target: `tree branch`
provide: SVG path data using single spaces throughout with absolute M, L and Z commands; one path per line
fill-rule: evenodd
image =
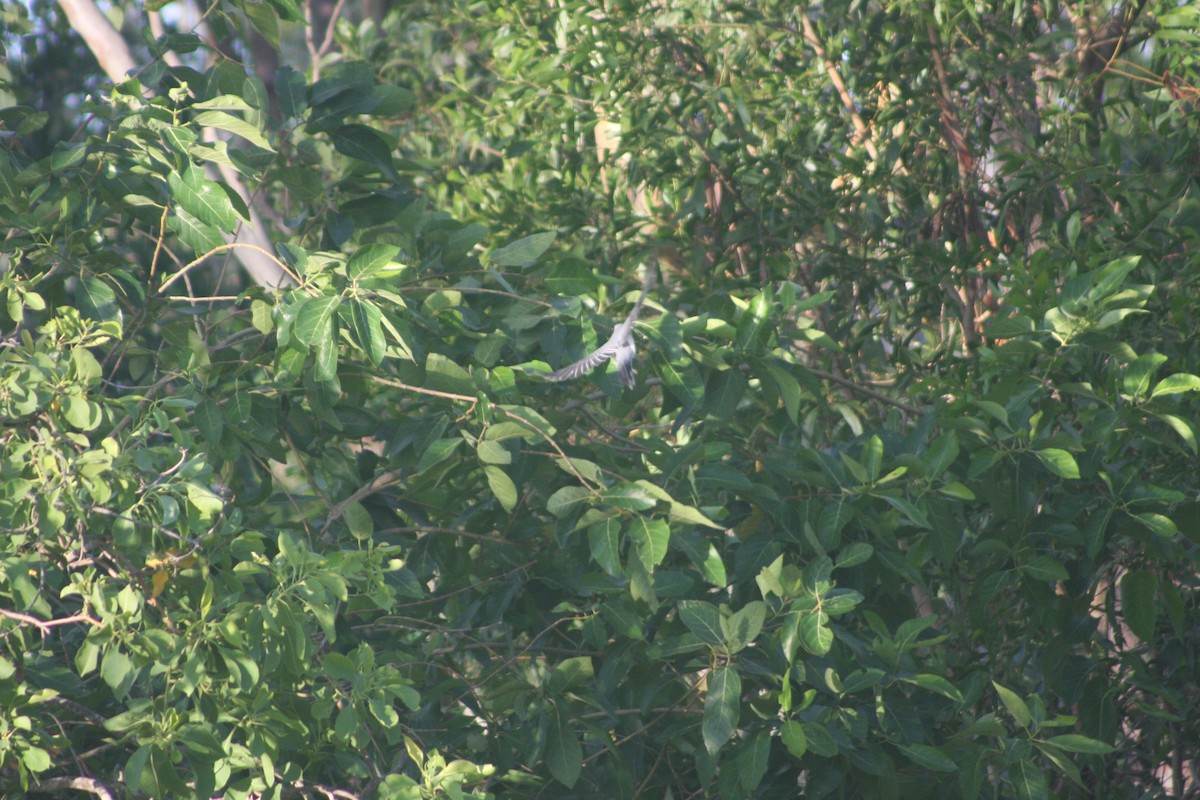
M 59 0 L 71 26 L 84 40 L 97 59 L 105 73 L 115 84 L 121 82 L 138 67 L 126 42 L 100 11 L 93 0 Z M 211 180 L 219 176 L 240 196 L 250 209 L 251 224 L 239 226 L 234 235 L 226 238 L 233 243 L 252 246 L 268 253 L 273 249 L 261 218 L 250 203 L 251 197 L 238 173 L 222 164 L 219 173 L 210 163 L 205 170 Z M 269 259 L 254 250 L 238 250 L 233 253 L 250 276 L 260 285 L 270 288 L 294 285 L 293 278 Z
M 29 788 L 30 793 L 57 793 L 66 790 L 73 790 L 91 793 L 105 800 L 115 800 L 113 793 L 108 787 L 97 779 L 80 776 L 73 777 L 58 777 L 45 780 Z

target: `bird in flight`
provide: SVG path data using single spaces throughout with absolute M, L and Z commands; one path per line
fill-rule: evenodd
M 636 351 L 632 330 L 653 281 L 653 269 L 648 269 L 641 293 L 626 319 L 616 327 L 608 340 L 601 346 L 576 362 L 554 372 L 545 375 L 546 380 L 563 381 L 577 378 L 591 371 L 611 358 L 615 358 L 619 377 L 623 386 L 628 389 L 635 387 L 635 374 L 634 363 Z

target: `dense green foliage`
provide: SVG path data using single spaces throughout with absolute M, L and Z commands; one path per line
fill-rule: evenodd
M 217 3 L 202 29 L 144 37 L 137 76 L 53 103 L 30 71 L 10 66 L 0 169 L 0 789 L 164 797 L 585 797 L 1122 798 L 1184 795 L 1200 773 L 1197 441 L 1200 377 L 1195 179 L 1200 11 L 1165 0 L 1102 9 L 1086 3 L 729 4 L 688 0 L 663 7 L 555 2 L 405 3 L 370 21 L 339 20 L 318 76 L 284 64 L 269 85 L 217 47 L 255 26 L 272 46 L 300 37 L 304 15 L 291 1 Z M 656 264 L 660 275 L 638 325 L 639 386 L 623 392 L 611 365 L 569 385 L 539 378 L 604 341 Z M 271 223 L 278 265 L 297 285 L 275 290 L 242 277 L 226 237 L 251 220 L 250 205 Z M 48 13 L 35 25 L 9 8 L 7 48 L 70 50 L 65 20 Z M 252 189 L 248 203 L 228 185 L 232 174 Z

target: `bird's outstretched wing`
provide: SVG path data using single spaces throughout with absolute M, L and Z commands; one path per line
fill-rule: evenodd
M 578 378 L 599 366 L 616 354 L 620 346 L 617 335 L 620 330 L 620 326 L 611 338 L 603 345 L 576 362 L 554 372 L 545 375 L 546 379 L 553 381 L 560 381 Z
M 653 282 L 653 269 L 647 272 L 641 293 L 627 317 L 614 331 L 610 337 L 604 344 L 581 359 L 563 368 L 544 376 L 547 380 L 556 381 L 575 379 L 591 371 L 615 355 L 617 359 L 619 376 L 622 383 L 626 388 L 632 388 L 635 384 L 635 374 L 633 366 L 634 354 L 634 345 L 632 335 L 633 326 L 639 315 L 644 301 Z

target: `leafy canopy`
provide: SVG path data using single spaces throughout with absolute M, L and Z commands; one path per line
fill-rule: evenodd
M 358 23 L 332 18 L 327 48 L 295 2 L 216 3 L 204 25 L 145 36 L 135 75 L 57 104 L 36 79 L 35 25 L 20 7 L 4 11 L 10 49 L 24 29 L 26 64 L 10 67 L 0 163 L 0 311 L 0 785 L 18 790 L 165 797 L 786 797 L 1129 797 L 1194 783 L 1197 505 L 1196 231 L 1196 8 L 1163 1 L 1094 10 L 1085 3 L 755 5 L 683 2 L 662 6 L 525 3 L 408 3 Z M 664 271 L 635 329 L 642 356 L 638 387 L 624 392 L 610 366 L 565 386 L 538 377 L 596 347 L 625 315 L 651 259 Z M 267 224 L 276 282 L 247 280 L 234 259 L 253 249 L 238 232 Z M 215 44 L 223 36 L 268 65 L 303 40 L 318 60 L 252 72 Z M 67 22 L 39 5 L 46 48 L 66 41 Z

